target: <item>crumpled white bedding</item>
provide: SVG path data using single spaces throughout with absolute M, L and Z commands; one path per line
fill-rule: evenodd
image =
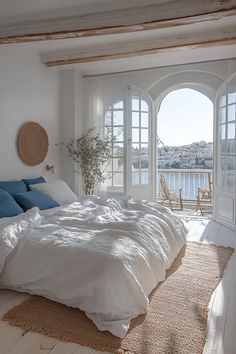
M 41 295 L 73 307 L 77 307 L 84 311 L 100 330 L 109 330 L 114 336 L 124 337 L 129 327 L 131 319 L 148 311 L 149 302 L 148 295 L 159 282 L 164 280 L 166 271 L 170 266 L 185 242 L 186 230 L 181 220 L 167 209 L 155 203 L 145 201 L 135 202 L 131 200 L 121 201 L 96 197 L 81 198 L 78 202 L 41 212 L 36 208 L 16 217 L 4 219 L 0 224 L 0 286 Z

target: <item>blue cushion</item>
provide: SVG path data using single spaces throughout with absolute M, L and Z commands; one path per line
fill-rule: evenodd
M 26 186 L 27 190 L 30 191 L 30 190 L 29 186 L 35 184 L 44 183 L 46 182 L 44 178 L 42 176 L 40 177 L 28 179 L 22 179 L 22 180 Z
M 19 193 L 14 194 L 13 196 L 14 198 L 21 207 L 25 210 L 30 209 L 34 207 L 37 207 L 42 210 L 51 208 L 59 206 L 59 204 L 53 199 L 49 196 L 39 191 L 34 190 L 34 191 L 25 192 Z
M 7 191 L 8 193 L 12 195 L 12 194 L 27 191 L 26 186 L 23 182 L 23 181 L 18 180 L 16 181 L 0 181 L 0 189 Z
M 9 193 L 5 191 L 0 189 L 0 218 L 4 217 L 8 217 L 15 216 L 23 212 L 22 208 L 18 205 L 14 199 Z

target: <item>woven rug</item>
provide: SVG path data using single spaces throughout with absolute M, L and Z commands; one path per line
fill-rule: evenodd
M 27 330 L 34 331 L 66 341 L 79 343 L 101 351 L 123 354 L 197 354 L 202 352 L 206 338 L 207 318 L 207 309 L 212 293 L 218 284 L 228 260 L 233 252 L 233 249 L 189 242 L 181 251 L 168 273 L 165 281 L 155 288 L 150 297 L 150 311 L 145 315 L 141 315 L 132 321 L 130 329 L 126 337 L 122 340 L 112 335 L 108 332 L 100 332 L 86 316 L 82 311 L 58 303 L 38 296 L 32 296 L 6 313 L 4 317 L 10 324 L 19 326 Z

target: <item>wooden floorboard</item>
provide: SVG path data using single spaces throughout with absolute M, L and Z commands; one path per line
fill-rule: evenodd
M 203 354 L 236 354 L 236 337 L 235 339 L 236 317 L 236 254 L 234 254 L 231 258 L 228 264 L 223 277 L 213 294 L 208 307 L 209 311 L 208 318 L 208 335 Z M 0 354 L 95 354 L 102 353 L 86 347 L 73 343 L 62 342 L 52 338 L 47 337 L 37 333 L 27 332 L 19 328 L 10 326 L 6 321 L 0 321 Z M 188 240 L 196 242 L 211 243 L 225 246 L 236 247 L 236 233 L 212 221 L 205 218 L 199 218 L 195 219 L 186 219 L 186 224 L 188 231 Z M 0 318 L 12 307 L 26 299 L 29 295 L 22 293 L 18 293 L 14 291 L 0 289 Z

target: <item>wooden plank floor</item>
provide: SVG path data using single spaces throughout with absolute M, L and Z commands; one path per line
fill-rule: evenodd
M 224 276 L 213 294 L 209 305 L 208 328 L 208 335 L 203 354 L 236 354 L 236 271 L 236 253 L 231 258 L 225 271 Z M 10 326 L 4 321 L 0 321 L 0 354 L 78 354 L 98 354 L 100 352 L 75 344 L 63 342 L 32 332 L 27 332 L 19 328 Z M 188 239 L 192 241 L 200 241 L 204 243 L 212 243 L 236 248 L 236 233 L 213 222 L 206 219 L 189 219 L 187 223 L 188 231 Z M 22 302 L 29 295 L 7 290 L 0 290 L 0 317 L 16 304 Z

